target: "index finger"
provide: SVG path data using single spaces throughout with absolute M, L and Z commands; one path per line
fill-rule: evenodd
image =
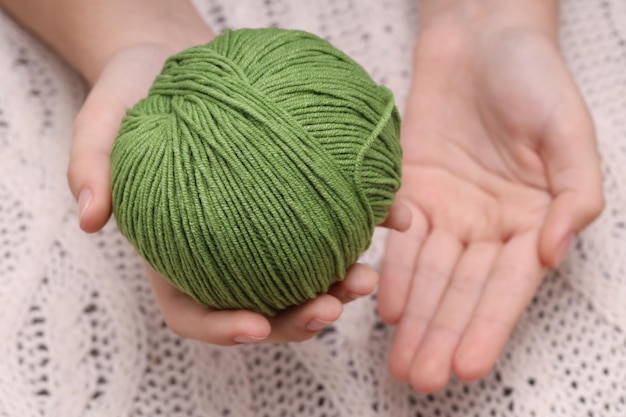
M 602 175 L 593 122 L 581 96 L 571 77 L 564 77 L 571 84 L 567 90 L 571 93 L 562 97 L 562 101 L 557 104 L 558 110 L 542 134 L 541 151 L 549 177 L 550 191 L 554 199 L 542 230 L 540 244 L 540 252 L 544 265 L 555 268 L 563 259 L 573 236 L 578 234 L 600 214 L 604 206 Z

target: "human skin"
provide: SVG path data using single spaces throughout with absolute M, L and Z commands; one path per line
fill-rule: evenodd
M 419 32 L 414 52 L 413 80 L 402 127 L 403 163 L 403 184 L 397 199 L 412 212 L 412 224 L 406 232 L 390 232 L 381 268 L 378 298 L 378 311 L 385 322 L 398 325 L 389 357 L 389 368 L 393 376 L 423 392 L 434 392 L 444 387 L 453 373 L 467 382 L 487 375 L 504 348 L 515 325 L 535 293 L 547 269 L 556 267 L 563 259 L 574 237 L 599 215 L 604 205 L 599 162 L 593 124 L 583 99 L 560 54 L 558 42 L 558 1 L 551 0 L 422 0 L 420 8 Z
M 600 213 L 604 202 L 592 121 L 576 86 L 561 57 L 557 42 L 557 2 L 552 0 L 422 0 L 420 4 L 419 32 L 414 54 L 413 79 L 402 130 L 403 158 L 403 184 L 385 225 L 392 228 L 380 274 L 379 313 L 387 323 L 399 325 L 389 358 L 390 373 L 421 391 L 432 392 L 444 386 L 453 372 L 466 381 L 485 376 L 502 350 L 516 322 L 536 290 L 546 269 L 558 265 L 573 238 Z M 83 75 L 93 88 L 76 119 L 68 181 L 78 203 L 81 228 L 90 233 L 99 230 L 111 216 L 109 154 L 124 111 L 145 95 L 166 57 L 192 45 L 209 41 L 213 36 L 189 2 L 181 0 L 0 0 L 17 19 L 56 49 Z M 378 274 L 358 264 L 330 292 L 271 320 L 250 311 L 216 311 L 197 305 L 147 266 L 147 274 L 166 323 L 179 335 L 221 345 L 245 342 L 279 342 L 305 340 L 340 316 L 343 302 L 373 292 Z
M 152 82 L 168 57 L 191 46 L 208 42 L 215 36 L 188 0 L 0 0 L 0 4 L 21 23 L 59 52 L 89 83 L 91 90 L 75 121 L 68 176 L 69 187 L 77 200 L 80 226 L 86 233 L 100 230 L 111 216 L 110 152 L 123 116 L 137 101 L 146 96 Z M 239 310 L 220 311 L 201 306 L 169 284 L 166 280 L 146 264 L 146 270 L 156 301 L 167 324 L 178 335 L 220 345 L 259 342 L 290 342 L 308 339 L 339 318 L 345 303 L 370 294 L 376 287 L 378 275 L 365 265 L 355 264 L 349 270 L 344 280 L 333 285 L 328 293 L 269 318 L 251 311 Z M 404 226 L 409 225 L 405 216 Z

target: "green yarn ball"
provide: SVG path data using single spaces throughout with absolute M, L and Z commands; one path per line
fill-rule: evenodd
M 169 58 L 146 98 L 137 103 L 125 116 L 111 154 L 113 208 L 119 229 L 146 261 L 179 289 L 200 303 L 220 309 L 248 309 L 271 315 L 290 306 L 296 305 L 327 291 L 330 285 L 344 277 L 348 268 L 370 244 L 375 225 L 384 220 L 400 183 L 399 117 L 391 91 L 374 83 L 363 68 L 323 39 L 307 32 L 277 29 L 245 29 L 227 32 L 205 45 L 194 47 Z

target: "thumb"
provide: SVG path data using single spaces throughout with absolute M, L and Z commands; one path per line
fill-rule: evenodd
M 596 144 L 593 123 L 581 97 L 577 96 L 569 102 L 576 103 L 569 108 L 565 107 L 561 113 L 559 120 L 552 122 L 546 130 L 542 148 L 544 160 L 546 164 L 553 200 L 541 232 L 539 248 L 541 260 L 545 266 L 555 268 L 563 261 L 574 238 L 601 213 L 604 207 L 604 200 L 600 162 Z
M 95 232 L 101 229 L 111 216 L 110 152 L 122 119 L 125 113 L 125 106 L 114 96 L 115 86 L 111 74 L 105 71 L 96 83 L 75 119 L 74 126 L 73 138 L 67 175 L 69 186 L 78 203 L 79 221 L 80 227 L 87 232 Z
M 75 120 L 74 127 L 74 134 L 67 177 L 72 192 L 77 200 L 80 226 L 85 232 L 95 232 L 102 228 L 111 216 L 110 153 L 126 110 L 147 94 L 151 84 L 169 53 L 165 48 L 155 45 L 139 45 L 123 49 L 113 57 L 99 77 Z

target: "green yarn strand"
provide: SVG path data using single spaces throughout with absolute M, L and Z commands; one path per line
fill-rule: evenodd
M 147 96 L 126 113 L 111 155 L 113 208 L 119 229 L 143 258 L 174 285 L 200 303 L 221 309 L 249 309 L 270 315 L 313 298 L 344 277 L 348 268 L 370 244 L 375 225 L 384 221 L 400 182 L 399 116 L 390 91 L 374 83 L 364 69 L 327 42 L 307 32 L 276 29 L 246 29 L 226 32 L 208 44 L 188 49 L 168 59 Z

